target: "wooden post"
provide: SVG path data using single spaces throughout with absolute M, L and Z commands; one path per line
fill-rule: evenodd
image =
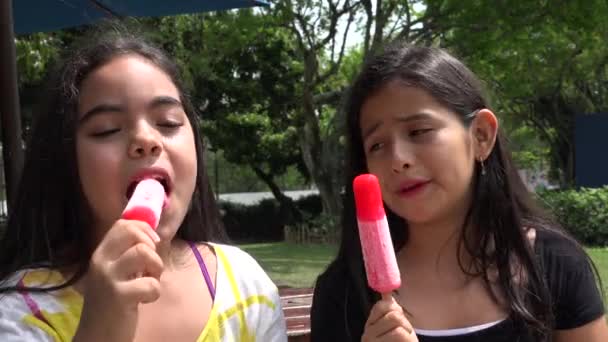
M 15 198 L 20 175 L 23 167 L 23 156 L 24 152 L 22 147 L 20 105 L 18 92 L 15 41 L 13 25 L 12 0 L 2 0 L 0 3 L 0 122 L 2 137 L 2 149 L 4 161 L 4 173 L 5 177 L 7 209 L 10 213 L 10 205 Z

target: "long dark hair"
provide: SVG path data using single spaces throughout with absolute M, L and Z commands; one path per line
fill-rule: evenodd
M 117 56 L 131 54 L 143 57 L 165 72 L 177 88 L 186 114 L 193 128 L 197 158 L 198 173 L 190 207 L 177 233 L 176 237 L 195 242 L 206 241 L 225 242 L 227 238 L 224 232 L 218 208 L 207 176 L 198 116 L 186 93 L 180 80 L 177 66 L 162 51 L 135 34 L 124 26 L 116 23 L 106 23 L 94 29 L 82 41 L 87 43 L 69 54 L 51 75 L 47 95 L 48 99 L 33 119 L 33 126 L 28 140 L 24 167 L 15 201 L 11 205 L 7 230 L 0 240 L 0 281 L 6 281 L 11 274 L 22 269 L 33 267 L 46 267 L 54 269 L 73 266 L 78 271 L 64 284 L 46 288 L 27 288 L 36 291 L 49 291 L 69 286 L 79 280 L 85 273 L 94 248 L 91 228 L 91 213 L 81 188 L 77 165 L 75 142 L 78 103 L 81 84 L 88 75 Z M 0 287 L 0 293 L 16 290 L 14 286 Z
M 485 174 L 481 176 L 481 167 L 477 163 L 472 184 L 473 189 L 472 204 L 468 210 L 461 234 L 459 248 L 465 248 L 467 253 L 473 257 L 474 265 L 464 265 L 458 252 L 460 268 L 467 274 L 482 277 L 491 295 L 496 299 L 494 292 L 490 290 L 490 282 L 495 281 L 499 284 L 512 318 L 521 323 L 538 339 L 546 339 L 550 334 L 554 319 L 551 306 L 551 296 L 542 272 L 535 259 L 534 251 L 527 236 L 528 228 L 552 230 L 580 245 L 570 238 L 536 205 L 519 175 L 506 148 L 503 134 L 499 131 L 494 148 L 485 162 Z M 346 101 L 347 150 L 345 195 L 340 248 L 337 256 L 332 265 L 342 265 L 341 269 L 346 269 L 349 276 L 349 288 L 361 301 L 360 305 L 368 312 L 379 296 L 367 287 L 356 220 L 352 182 L 357 175 L 367 172 L 366 161 L 360 127 L 360 110 L 365 101 L 389 82 L 395 81 L 425 90 L 444 106 L 461 117 L 463 125 L 468 128 L 472 120 L 470 114 L 477 110 L 490 107 L 480 81 L 465 65 L 445 51 L 437 48 L 412 46 L 398 42 L 390 45 L 381 53 L 366 62 L 351 88 Z M 408 241 L 408 229 L 406 221 L 387 208 L 387 215 L 395 250 L 401 249 Z M 498 270 L 497 278 L 492 274 L 491 270 Z

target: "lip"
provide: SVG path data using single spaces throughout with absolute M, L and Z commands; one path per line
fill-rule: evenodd
M 164 168 L 158 167 L 152 167 L 148 168 L 144 168 L 139 170 L 132 176 L 127 184 L 125 195 L 128 200 L 136 184 L 137 183 L 145 179 L 156 179 L 160 180 L 163 185 L 167 197 L 169 196 L 172 190 L 173 186 L 172 180 L 168 172 Z
M 426 189 L 427 185 L 431 183 L 431 180 L 421 179 L 411 179 L 401 183 L 396 191 L 398 196 L 405 197 L 410 197 L 418 194 Z

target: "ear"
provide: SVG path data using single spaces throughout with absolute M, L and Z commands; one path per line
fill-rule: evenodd
M 486 160 L 495 145 L 498 129 L 498 121 L 493 112 L 488 109 L 480 109 L 470 127 L 473 140 L 473 145 L 476 159 Z

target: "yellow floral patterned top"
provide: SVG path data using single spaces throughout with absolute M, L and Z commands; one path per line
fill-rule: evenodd
M 217 257 L 216 289 L 215 298 L 208 321 L 196 342 L 219 341 L 262 342 L 287 341 L 286 328 L 277 288 L 253 258 L 236 247 L 217 244 L 212 244 Z M 17 292 L 0 295 L 0 341 L 6 342 L 27 341 L 40 341 L 67 342 L 72 340 L 78 325 L 83 302 L 82 296 L 72 288 L 68 287 L 51 293 Z M 20 271 L 8 280 L 8 285 L 21 284 L 27 286 L 50 286 L 63 283 L 64 279 L 59 272 L 40 268 Z

